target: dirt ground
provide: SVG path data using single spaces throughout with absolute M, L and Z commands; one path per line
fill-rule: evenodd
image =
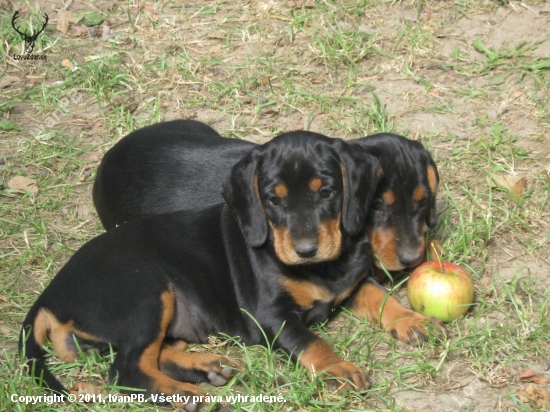
M 448 252 L 447 258 L 472 269 L 481 315 L 456 324 L 455 342 L 468 333 L 481 339 L 473 347 L 440 352 L 428 361 L 435 367 L 445 360 L 436 377 L 394 380 L 394 371 L 377 370 L 374 379 L 385 382 L 396 408 L 407 411 L 498 410 L 530 410 L 509 396 L 531 386 L 546 391 L 549 385 L 525 384 L 519 377 L 527 367 L 549 378 L 547 304 L 541 296 L 549 296 L 550 280 L 550 4 L 545 1 L 417 1 L 370 2 L 293 0 L 173 2 L 131 1 L 117 7 L 113 2 L 71 2 L 67 10 L 75 14 L 94 10 L 108 16 L 101 25 L 85 27 L 68 19 L 67 31 L 60 24 L 61 2 L 39 0 L 42 10 L 51 15 L 48 38 L 34 51 L 48 55 L 48 63 L 5 61 L 0 81 L 10 75 L 16 79 L 0 90 L 6 101 L 17 101 L 20 106 L 2 115 L 20 127 L 14 131 L 0 131 L 3 219 L 20 222 L 42 216 L 50 234 L 47 242 L 36 234 L 37 249 L 22 263 L 9 263 L 33 244 L 32 225 L 3 228 L 1 244 L 10 273 L 17 272 L 19 293 L 36 293 L 79 245 L 102 231 L 90 197 L 94 172 L 104 152 L 129 131 L 155 121 L 187 117 L 206 122 L 225 135 L 263 143 L 282 131 L 305 128 L 347 140 L 387 129 L 422 141 L 436 157 L 441 177 L 439 201 L 442 222 L 437 233 Z M 43 206 L 33 208 L 8 186 L 9 179 L 22 174 L 38 181 Z M 79 102 L 69 105 L 61 118 L 48 123 L 63 93 L 58 87 L 78 90 Z M 2 1 L 4 32 L 11 30 L 7 22 L 16 8 L 30 14 L 29 4 Z M 2 301 L 5 327 L 16 329 L 21 313 L 9 315 L 8 303 Z M 517 178 L 517 198 L 496 181 L 502 176 Z M 515 330 L 515 336 L 500 340 L 491 336 L 490 328 Z M 390 354 L 390 345 L 378 345 L 371 355 L 382 359 Z M 530 399 L 533 410 L 544 407 L 544 391 Z M 13 352 L 15 335 L 7 331 L 3 348 Z M 66 145 L 82 151 L 72 158 L 60 148 Z M 14 38 L 8 55 L 21 52 L 21 46 Z M 482 339 L 491 339 L 491 356 L 484 353 Z M 57 145 L 53 155 L 40 152 L 53 142 Z M 41 85 L 43 90 L 34 95 L 30 90 Z M 30 160 L 24 152 L 36 153 Z

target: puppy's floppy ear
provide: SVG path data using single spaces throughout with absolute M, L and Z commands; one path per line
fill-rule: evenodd
M 371 200 L 375 192 L 377 185 L 383 174 L 379 161 L 374 157 L 358 146 L 351 146 L 339 139 L 335 139 L 335 144 L 340 160 L 340 165 L 342 172 L 343 185 L 344 191 L 342 211 L 342 224 L 345 231 L 352 236 L 357 235 L 363 227 L 368 211 Z
M 260 202 L 257 184 L 257 176 L 256 172 L 257 164 L 257 149 L 254 149 L 237 163 L 233 167 L 229 176 L 222 185 L 222 195 L 237 221 L 247 243 L 252 247 L 258 247 L 264 244 L 267 238 L 268 233 L 267 220 Z
M 434 228 L 437 223 L 437 215 L 436 204 L 437 188 L 439 181 L 439 177 L 436 164 L 427 152 L 428 160 L 427 165 L 425 169 L 427 179 L 430 190 L 430 196 L 427 214 L 426 215 L 426 223 L 429 228 Z

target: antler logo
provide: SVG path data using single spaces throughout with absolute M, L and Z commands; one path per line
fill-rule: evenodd
M 20 34 L 25 43 L 26 49 L 27 54 L 31 54 L 34 48 L 34 44 L 39 35 L 43 32 L 48 22 L 49 18 L 47 14 L 44 14 L 44 20 L 42 28 L 34 34 L 30 35 L 25 31 L 24 32 L 20 31 L 16 25 L 16 21 L 19 15 L 19 11 L 16 11 L 12 18 L 12 26 L 16 32 Z

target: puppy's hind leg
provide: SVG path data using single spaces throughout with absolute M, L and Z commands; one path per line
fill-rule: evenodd
M 120 340 L 116 359 L 111 368 L 109 376 L 111 382 L 116 381 L 117 385 L 127 388 L 135 388 L 135 391 L 128 389 L 129 393 L 144 394 L 140 390 L 145 390 L 145 396 L 155 402 L 162 403 L 171 402 L 176 406 L 181 407 L 190 412 L 198 411 L 209 406 L 208 402 L 204 401 L 205 391 L 192 384 L 180 382 L 168 376 L 160 370 L 159 365 L 166 331 L 173 319 L 175 298 L 173 290 L 169 289 L 160 295 L 161 305 L 160 316 L 140 316 L 139 312 L 135 318 L 141 323 L 134 325 L 132 334 Z
M 213 354 L 188 353 L 182 351 L 183 346 L 180 342 L 176 347 L 166 344 L 164 344 L 160 354 L 160 369 L 169 376 L 179 381 L 196 382 L 208 382 L 215 386 L 220 386 L 224 385 L 234 376 L 244 369 L 240 363 L 234 360 Z

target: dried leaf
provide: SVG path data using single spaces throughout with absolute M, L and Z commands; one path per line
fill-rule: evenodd
M 76 395 L 83 394 L 96 395 L 101 394 L 107 396 L 107 391 L 101 391 L 99 386 L 91 383 L 79 382 L 81 383 L 76 383 L 69 389 L 69 393 Z
M 511 193 L 519 199 L 523 197 L 526 184 L 526 179 L 524 176 L 518 175 L 493 174 L 492 179 L 493 187 L 499 187 Z
M 550 380 L 543 378 L 532 370 L 531 369 L 527 369 L 519 378 L 520 382 L 524 382 L 529 383 L 529 382 L 536 383 L 541 385 L 545 385 L 549 383 L 550 383 Z
M 88 36 L 89 32 L 89 28 L 88 27 L 80 26 L 76 26 L 72 25 L 69 31 L 69 34 L 76 37 L 87 36 Z
M 531 383 L 523 390 L 519 390 L 515 392 L 523 403 L 529 403 L 533 402 L 537 407 L 547 408 L 546 407 L 550 406 L 550 392 L 542 388 L 538 387 Z
M 525 392 L 522 390 L 518 391 L 516 391 L 516 393 L 521 402 L 525 403 L 529 403 L 530 402 L 529 398 L 522 394 Z
M 0 301 L 5 302 L 3 303 L 8 303 L 8 298 L 7 300 L 6 296 L 2 295 L 0 295 Z
M 116 2 L 113 1 L 109 2 L 100 3 L 95 7 L 97 7 L 101 10 L 104 11 L 108 10 L 113 9 L 116 7 Z
M 7 75 L 9 76 L 4 76 L 0 81 L 0 89 L 3 89 L 12 85 L 12 84 L 16 83 L 20 81 L 20 78 L 15 76 L 11 76 Z
M 526 96 L 526 94 L 525 92 L 520 90 L 516 90 L 510 95 L 509 100 L 514 100 L 520 97 L 525 96 Z
M 22 176 L 16 176 L 8 181 L 8 188 L 17 190 L 15 192 L 21 193 L 30 192 L 34 194 L 38 193 L 38 187 L 35 180 Z
M 222 44 L 219 43 L 210 48 L 210 52 L 215 53 L 217 53 L 221 51 L 222 49 Z
M 63 33 L 67 33 L 69 29 L 70 24 L 76 24 L 81 19 L 75 16 L 72 11 L 62 9 L 58 12 L 56 28 Z
M 61 63 L 61 65 L 64 67 L 71 68 L 75 65 L 68 59 L 63 59 Z

